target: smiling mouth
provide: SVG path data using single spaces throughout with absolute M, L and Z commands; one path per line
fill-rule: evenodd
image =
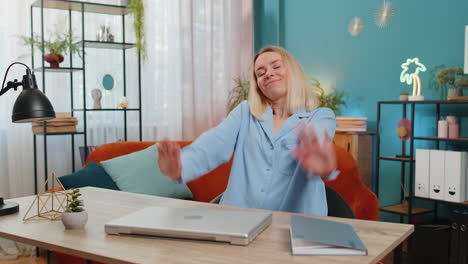
M 273 80 L 275 81 L 271 81 L 266 84 L 266 86 L 270 86 L 270 85 L 279 81 L 280 80 Z

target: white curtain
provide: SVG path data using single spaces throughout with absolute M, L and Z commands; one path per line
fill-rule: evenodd
M 167 137 L 176 140 L 193 140 L 203 132 L 219 123 L 226 116 L 227 93 L 233 85 L 233 77 L 247 74 L 253 54 L 253 15 L 252 0 L 159 0 L 155 1 L 146 1 L 146 32 L 148 51 L 148 60 L 144 69 L 144 82 L 151 85 L 145 91 L 145 95 L 154 100 L 152 104 L 147 105 L 144 112 L 145 128 L 145 138 L 160 139 Z
M 159 140 L 167 137 L 174 140 L 193 140 L 203 132 L 219 123 L 226 115 L 227 93 L 234 84 L 233 77 L 247 76 L 253 54 L 253 0 L 146 0 L 145 28 L 147 57 L 142 66 L 142 82 L 143 140 Z M 33 141 L 30 124 L 11 124 L 12 106 L 20 91 L 11 91 L 0 98 L 0 196 L 10 198 L 34 194 Z M 113 51 L 86 49 L 86 98 L 88 107 L 92 107 L 91 89 L 100 89 L 104 92 L 102 102 L 104 108 L 113 108 L 123 94 L 122 61 L 122 51 Z M 2 78 L 8 65 L 19 57 L 30 52 L 29 47 L 24 47 L 16 36 L 30 34 L 29 7 L 33 0 L 3 0 L 0 12 L 0 73 Z M 121 112 L 93 112 L 88 115 L 88 145 L 98 145 L 123 139 L 123 116 Z M 47 137 L 48 172 L 54 171 L 60 176 L 71 172 L 71 141 L 69 136 Z M 47 73 L 45 81 L 46 93 L 57 112 L 70 112 L 70 80 L 68 74 Z M 122 40 L 120 17 L 85 14 L 85 39 L 94 40 L 100 25 L 109 24 L 117 42 Z M 135 49 L 128 49 L 126 53 L 127 76 L 126 80 L 127 92 L 130 108 L 139 106 L 137 90 L 138 77 Z M 65 33 L 68 29 L 68 12 L 46 9 L 45 38 L 50 38 L 56 32 Z M 82 105 L 83 74 L 78 72 L 73 75 L 75 107 Z M 138 115 L 129 111 L 128 120 L 128 140 L 138 140 Z M 43 137 L 37 136 L 39 191 L 44 178 L 43 155 Z M 72 29 L 76 38 L 81 39 L 81 12 L 72 12 Z M 102 85 L 102 77 L 106 74 L 113 75 L 116 86 L 110 91 L 104 91 Z M 83 145 L 82 136 L 75 136 L 75 165 L 77 169 L 82 165 L 76 147 Z M 25 69 L 17 65 L 9 73 L 8 80 L 20 79 Z M 126 42 L 133 42 L 132 19 L 126 16 Z M 39 33 L 39 12 L 34 11 L 34 32 Z M 73 67 L 81 67 L 81 59 L 74 56 Z M 118 4 L 119 0 L 102 0 L 94 2 Z M 26 56 L 21 61 L 31 66 L 31 58 Z M 39 84 L 42 88 L 42 75 L 36 72 Z M 40 66 L 40 58 L 36 54 L 35 67 Z M 83 125 L 81 121 L 78 126 L 80 131 Z M 79 121 L 83 117 L 77 112 Z M 69 65 L 66 57 L 65 65 Z

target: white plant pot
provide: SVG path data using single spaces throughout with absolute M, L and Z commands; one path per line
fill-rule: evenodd
M 83 229 L 88 220 L 88 216 L 87 211 L 83 211 L 81 212 L 63 212 L 62 215 L 62 222 L 64 225 L 66 229 Z

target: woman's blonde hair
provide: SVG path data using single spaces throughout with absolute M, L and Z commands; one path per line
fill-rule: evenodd
M 259 51 L 255 56 L 253 61 L 251 73 L 249 94 L 248 99 L 251 112 L 258 120 L 263 120 L 263 114 L 270 105 L 269 101 L 263 94 L 257 84 L 257 78 L 255 74 L 255 63 L 260 55 L 266 52 L 275 52 L 281 55 L 285 67 L 288 72 L 288 89 L 286 103 L 286 108 L 289 114 L 293 114 L 298 111 L 305 110 L 310 111 L 315 110 L 318 106 L 318 99 L 311 86 L 308 78 L 299 62 L 287 51 L 281 47 L 271 46 L 267 46 Z

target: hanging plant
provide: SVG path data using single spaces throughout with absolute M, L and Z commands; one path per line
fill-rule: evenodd
M 133 28 L 135 33 L 136 41 L 136 45 L 137 51 L 141 53 L 144 59 L 145 57 L 146 59 L 146 44 L 144 36 L 144 5 L 143 0 L 131 0 L 130 3 L 127 8 L 129 9 L 129 15 L 130 13 L 133 17 Z

